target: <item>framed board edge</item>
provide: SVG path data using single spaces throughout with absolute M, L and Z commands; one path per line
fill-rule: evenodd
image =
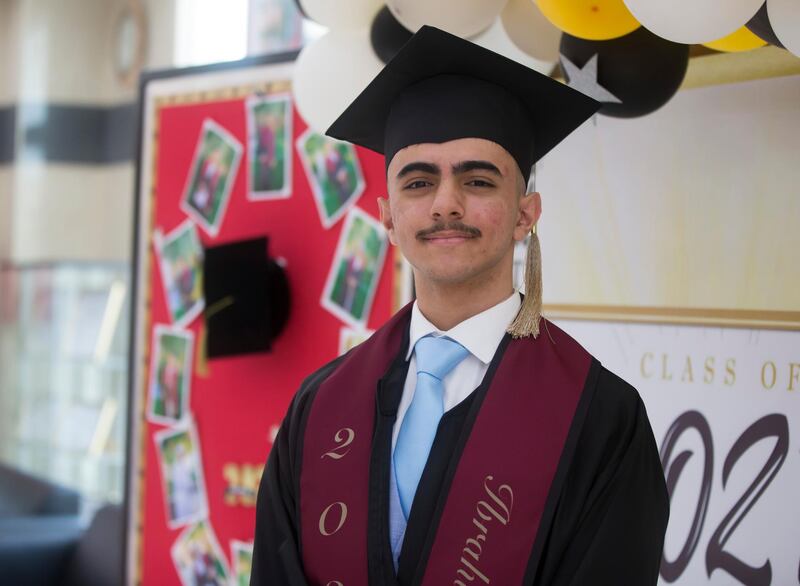
M 149 299 L 143 298 L 148 283 L 144 278 L 148 264 L 147 248 L 141 248 L 148 239 L 141 231 L 152 228 L 148 218 L 142 218 L 142 205 L 143 169 L 151 162 L 144 159 L 147 144 L 145 135 L 148 107 L 147 91 L 150 84 L 157 81 L 216 73 L 233 72 L 240 69 L 272 65 L 285 65 L 295 61 L 300 51 L 288 51 L 268 55 L 246 58 L 242 60 L 181 68 L 164 69 L 144 72 L 139 80 L 136 126 L 137 131 L 134 182 L 134 217 L 132 243 L 131 282 L 131 298 L 129 318 L 128 384 L 127 403 L 126 456 L 123 496 L 124 521 L 123 528 L 123 565 L 122 572 L 124 583 L 131 585 L 140 584 L 142 579 L 141 534 L 143 527 L 143 480 L 145 463 L 142 457 L 146 440 L 143 430 L 146 425 L 145 417 L 146 401 L 140 394 L 141 380 L 148 360 L 147 347 L 149 340 L 147 333 L 149 322 Z

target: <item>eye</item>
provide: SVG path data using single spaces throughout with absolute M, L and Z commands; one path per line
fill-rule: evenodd
M 479 178 L 475 178 L 467 181 L 467 185 L 470 185 L 476 187 L 494 187 L 494 184 L 490 182 Z
M 425 187 L 431 185 L 428 181 L 420 179 L 411 182 L 405 185 L 404 189 L 420 189 Z

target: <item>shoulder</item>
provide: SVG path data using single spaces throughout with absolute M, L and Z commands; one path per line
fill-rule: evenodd
M 566 332 L 548 320 L 543 320 L 543 332 L 538 343 L 542 345 L 545 352 L 554 355 L 565 370 L 580 376 L 583 383 L 583 408 L 588 409 L 589 415 L 602 419 L 611 424 L 626 426 L 633 423 L 643 405 L 638 391 L 630 384 L 606 368 L 576 340 Z
M 320 367 L 305 378 L 302 382 L 293 399 L 289 410 L 290 414 L 298 415 L 307 409 L 310 405 L 316 392 L 321 384 L 340 366 L 349 353 L 347 353 L 332 360 Z
M 592 389 L 586 388 L 591 394 L 583 427 L 583 436 L 590 437 L 595 441 L 605 442 L 609 444 L 628 444 L 642 429 L 642 424 L 646 423 L 649 431 L 649 424 L 644 404 L 636 388 L 594 360 L 594 366 L 597 370 Z
M 616 413 L 620 417 L 634 417 L 641 404 L 641 398 L 636 388 L 620 377 L 597 362 L 599 370 L 597 377 L 594 400 L 602 409 Z

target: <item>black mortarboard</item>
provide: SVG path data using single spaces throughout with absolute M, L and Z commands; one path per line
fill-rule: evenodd
M 288 281 L 282 268 L 268 256 L 267 249 L 268 242 L 266 236 L 207 248 L 204 257 L 204 292 L 206 305 L 205 316 L 207 332 L 207 342 L 206 351 L 209 358 L 265 351 L 270 350 L 272 341 L 279 335 L 286 323 L 289 313 L 289 292 Z
M 385 155 L 387 165 L 399 150 L 413 144 L 445 142 L 460 138 L 484 138 L 500 144 L 514 157 L 526 180 L 534 163 L 598 110 L 600 104 L 576 90 L 494 52 L 433 27 L 423 26 L 406 44 L 328 129 L 327 135 L 360 145 Z

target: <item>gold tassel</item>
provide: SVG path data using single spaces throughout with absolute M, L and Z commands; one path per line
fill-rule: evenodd
M 525 280 L 525 295 L 520 309 L 515 319 L 508 328 L 507 331 L 514 339 L 531 336 L 535 339 L 539 333 L 542 305 L 542 268 L 540 244 L 535 224 L 531 232 L 526 255 Z

